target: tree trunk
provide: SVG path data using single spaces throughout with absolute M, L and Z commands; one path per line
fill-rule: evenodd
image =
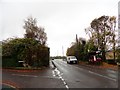
M 105 44 L 106 43 L 102 44 L 101 48 L 102 54 L 102 59 L 105 63 L 106 59 L 106 53 L 105 48 Z
M 105 61 L 106 61 L 106 55 L 105 57 L 106 53 L 104 49 L 102 52 L 102 60 Z
M 115 61 L 115 34 L 113 37 L 113 55 Z

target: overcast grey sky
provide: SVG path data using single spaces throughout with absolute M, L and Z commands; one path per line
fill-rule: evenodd
M 77 33 L 78 37 L 82 37 L 88 39 L 88 37 L 85 33 L 84 29 L 90 26 L 90 22 L 94 19 L 99 17 L 103 15 L 113 16 L 117 16 L 118 14 L 118 4 L 119 0 L 1 0 L 0 3 L 0 18 L 2 22 L 0 22 L 0 26 L 1 30 L 0 34 L 1 36 L 0 40 L 6 39 L 10 37 L 23 37 L 25 30 L 23 29 L 24 21 L 27 17 L 32 16 L 32 17 L 37 19 L 38 23 L 38 25 L 45 28 L 45 33 L 46 31 L 48 39 L 47 43 L 50 48 L 50 54 L 51 56 L 62 55 L 62 45 L 64 50 L 64 56 L 65 54 L 68 46 L 69 47 L 72 41 L 73 43 L 75 40 L 75 36 Z

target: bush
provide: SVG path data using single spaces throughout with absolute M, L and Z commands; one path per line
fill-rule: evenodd
M 43 45 L 42 45 L 36 40 L 29 38 L 16 38 L 18 39 L 13 39 L 3 44 L 3 52 L 2 50 L 3 56 L 3 67 L 14 67 L 21 66 L 19 62 L 17 61 L 23 61 L 30 66 L 38 67 L 43 66 L 48 66 L 49 64 L 49 48 Z
M 5 68 L 12 67 L 17 67 L 18 65 L 17 59 L 16 61 L 14 58 L 8 56 L 4 56 L 3 58 L 2 56 L 2 67 L 7 67 Z
M 116 64 L 116 60 L 112 59 L 108 59 L 105 61 L 109 64 L 117 65 Z
M 32 66 L 36 67 L 45 66 L 49 66 L 49 48 L 47 47 L 41 47 L 39 50 L 37 57 L 37 59 Z

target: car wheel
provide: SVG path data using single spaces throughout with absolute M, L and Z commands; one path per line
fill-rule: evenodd
M 76 65 L 78 63 L 76 60 Z
M 67 60 L 67 64 L 70 64 L 68 62 Z

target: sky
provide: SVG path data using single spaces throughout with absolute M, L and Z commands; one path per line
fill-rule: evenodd
M 66 55 L 66 51 L 69 46 L 70 48 L 71 43 L 75 41 L 76 35 L 77 33 L 78 37 L 81 37 L 87 39 L 89 38 L 87 34 L 85 32 L 85 28 L 89 27 L 91 22 L 96 18 L 98 18 L 103 15 L 114 16 L 118 17 L 118 4 L 119 0 L 0 0 L 0 37 L 1 35 L 0 40 L 4 40 L 11 37 L 17 37 L 21 38 L 24 37 L 25 31 L 23 28 L 24 22 L 24 20 L 31 16 L 37 19 L 37 24 L 42 27 L 45 28 L 45 32 L 47 33 L 47 39 L 48 37 L 47 44 L 49 48 L 50 46 L 50 55 L 53 56 L 62 55 L 63 57 L 63 51 L 65 56 Z

